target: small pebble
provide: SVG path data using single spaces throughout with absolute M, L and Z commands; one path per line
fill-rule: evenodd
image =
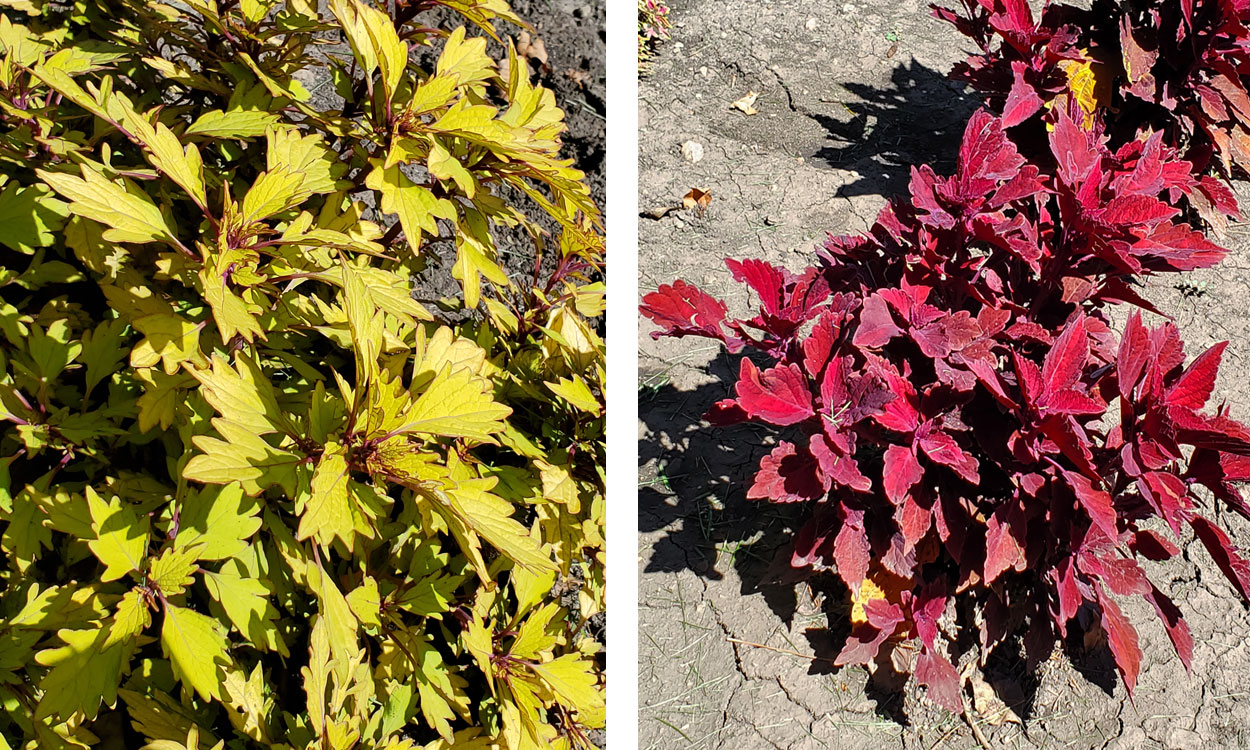
M 682 144 L 681 151 L 684 158 L 692 164 L 700 161 L 703 157 L 704 149 L 701 144 L 694 141 L 688 141 Z
M 813 17 L 808 19 L 805 24 L 805 29 L 809 31 L 815 31 L 818 24 L 817 19 Z

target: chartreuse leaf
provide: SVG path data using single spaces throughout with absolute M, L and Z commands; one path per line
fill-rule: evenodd
M 386 14 L 358 0 L 331 0 L 330 8 L 343 26 L 350 45 L 365 74 L 370 75 L 375 68 L 380 68 L 385 100 L 389 103 L 404 74 L 407 58 L 407 45 L 401 42 L 392 22 Z
M 415 252 L 420 250 L 422 235 L 438 236 L 437 218 L 455 222 L 457 215 L 454 204 L 445 198 L 436 197 L 428 187 L 414 183 L 403 174 L 398 165 L 384 168 L 378 162 L 365 180 L 367 186 L 381 193 L 381 208 L 383 212 L 397 215 L 410 248 Z
M 238 631 L 250 642 L 258 648 L 287 654 L 287 648 L 275 623 L 278 613 L 269 600 L 270 592 L 261 580 L 250 577 L 237 561 L 231 560 L 225 563 L 218 572 L 204 571 L 204 581 L 212 597 L 221 604 L 230 620 Z
M 275 114 L 261 110 L 229 109 L 231 110 L 209 110 L 198 117 L 186 130 L 184 134 L 189 137 L 196 136 L 221 139 L 241 139 L 245 140 L 265 135 L 268 129 L 279 121 Z
M 261 526 L 259 502 L 245 495 L 240 484 L 234 483 L 219 488 L 210 486 L 198 492 L 190 493 L 179 509 L 179 531 L 174 544 L 175 549 L 195 548 L 198 560 L 219 560 L 238 556 L 247 549 L 249 540 Z
M 311 495 L 305 504 L 296 538 L 302 540 L 315 536 L 320 545 L 327 548 L 337 537 L 350 552 L 354 546 L 356 533 L 372 539 L 373 531 L 368 518 L 363 512 L 355 497 L 346 459 L 346 450 L 344 446 L 332 442 L 326 445 L 314 472 L 310 486 Z
M 579 712 L 595 715 L 602 714 L 605 706 L 603 695 L 596 687 L 597 681 L 593 662 L 576 654 L 568 654 L 547 662 L 530 664 L 530 668 L 539 676 L 555 700 Z
M 400 426 L 393 434 L 410 434 L 417 433 L 473 439 L 485 442 L 493 440 L 491 436 L 503 429 L 502 421 L 512 413 L 510 408 L 495 401 L 488 381 L 463 368 L 455 369 L 449 362 L 415 400 L 410 409 L 403 415 Z
M 64 225 L 68 212 L 66 204 L 54 197 L 53 192 L 43 185 L 24 187 L 16 180 L 9 180 L 0 190 L 0 225 L 6 229 L 0 233 L 0 244 L 22 253 L 33 253 L 38 248 L 51 245 L 56 233 Z
M 485 226 L 485 220 L 475 212 L 465 211 L 465 219 L 460 225 L 461 231 L 456 235 L 457 260 L 452 270 L 452 276 L 461 282 L 464 294 L 465 305 L 470 308 L 476 308 L 481 298 L 481 280 L 484 278 L 502 288 L 508 288 L 510 284 L 507 275 L 498 264 L 495 258 L 496 253 Z
M 258 435 L 274 432 L 284 420 L 271 383 L 257 363 L 249 356 L 242 354 L 236 355 L 233 367 L 225 357 L 214 353 L 210 368 L 191 372 L 201 384 L 204 397 L 221 417 Z
M 85 164 L 80 167 L 81 178 L 65 173 L 36 170 L 41 180 L 71 202 L 67 208 L 72 214 L 96 221 L 108 227 L 102 237 L 108 242 L 127 242 L 139 244 L 163 240 L 176 242 L 176 236 L 159 208 L 132 180 L 123 177 L 116 181 L 110 180 Z
M 173 546 L 165 549 L 160 556 L 152 560 L 148 572 L 148 577 L 154 587 L 166 597 L 174 597 L 183 593 L 192 581 L 194 573 L 198 570 L 197 561 L 199 547 L 181 547 Z
M 449 528 L 474 566 L 486 580 L 489 576 L 479 550 L 478 537 L 484 540 L 518 565 L 536 570 L 554 569 L 555 565 L 532 538 L 525 527 L 511 517 L 513 506 L 488 491 L 496 484 L 494 478 L 458 481 L 454 487 L 424 489 L 435 501 L 434 508 L 447 520 Z
M 131 641 L 151 624 L 151 613 L 146 602 L 138 589 L 130 589 L 118 603 L 111 626 L 102 647 L 106 650 L 118 643 Z
M 101 703 L 111 706 L 116 703 L 118 686 L 127 667 L 133 648 L 124 643 L 104 648 L 108 633 L 105 629 L 94 628 L 79 630 L 62 629 L 56 635 L 66 645 L 38 652 L 35 658 L 38 664 L 52 668 L 41 680 L 42 695 L 35 712 L 35 719 L 39 721 L 54 716 L 67 721 L 78 712 L 87 719 L 93 719 L 97 716 Z
M 228 644 L 224 627 L 219 621 L 190 609 L 166 603 L 160 641 L 164 654 L 169 659 L 175 675 L 190 689 L 205 699 L 214 698 L 220 701 L 224 667 L 228 667 L 231 663 L 227 650 Z
M 224 439 L 202 436 L 193 437 L 192 442 L 202 453 L 193 457 L 182 471 L 186 479 L 209 484 L 227 484 L 238 481 L 247 495 L 255 496 L 269 486 L 280 485 L 292 493 L 296 484 L 296 467 L 301 464 L 301 458 L 293 452 L 275 448 L 253 432 L 227 419 L 215 419 L 214 426 Z
M 140 571 L 146 558 L 149 535 L 149 523 L 146 517 L 140 518 L 116 496 L 106 503 L 91 486 L 87 486 L 85 493 L 91 517 L 91 525 L 95 538 L 87 541 L 89 548 L 106 567 L 101 576 L 102 581 L 118 580 L 128 573 Z

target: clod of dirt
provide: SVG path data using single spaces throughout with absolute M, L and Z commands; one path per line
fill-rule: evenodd
M 687 141 L 682 144 L 681 150 L 683 157 L 692 164 L 698 162 L 703 158 L 704 148 L 700 143 L 693 141 Z
M 815 31 L 818 25 L 817 19 L 813 17 L 807 20 L 804 26 L 806 30 L 811 31 Z
M 540 64 L 544 69 L 548 68 L 548 56 L 544 41 L 540 38 L 536 37 L 532 37 L 528 31 L 523 30 L 520 34 L 517 40 L 517 52 L 524 57 L 528 58 Z

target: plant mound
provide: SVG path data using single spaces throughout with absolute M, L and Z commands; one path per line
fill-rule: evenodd
M 604 605 L 603 352 L 603 244 L 600 216 L 578 169 L 559 156 L 564 115 L 502 35 L 499 23 L 524 24 L 501 0 L 444 0 L 377 6 L 361 1 L 211 3 L 5 1 L 0 21 L 0 391 L 0 745 L 17 747 L 280 748 L 587 748 L 604 719 L 600 613 Z
M 719 401 L 706 417 L 713 425 L 749 421 L 777 427 L 778 444 L 761 462 L 747 498 L 813 506 L 794 542 L 791 566 L 808 571 L 834 570 L 852 592 L 851 633 L 836 663 L 869 665 L 892 655 L 941 706 L 961 711 L 961 679 L 948 654 L 961 626 L 975 628 L 983 660 L 996 646 L 1020 635 L 1034 667 L 1072 632 L 1102 631 L 1130 695 L 1142 665 L 1138 636 L 1116 599 L 1138 595 L 1150 602 L 1187 669 L 1194 643 L 1180 609 L 1151 581 L 1142 562 L 1170 559 L 1192 532 L 1243 597 L 1250 601 L 1250 562 L 1213 518 L 1214 502 L 1250 518 L 1237 484 L 1250 478 L 1250 429 L 1209 404 L 1225 343 L 1188 358 L 1176 326 L 1166 321 L 1150 329 L 1134 311 L 1122 333 L 1112 330 L 1108 307 L 1120 303 L 1159 313 L 1135 291 L 1145 276 L 1211 267 L 1227 253 L 1190 221 L 1238 215 L 1230 190 L 1187 157 L 1202 150 L 1177 122 L 1125 121 L 1103 103 L 1091 107 L 1075 75 L 1029 96 L 1007 77 L 1026 49 L 1044 59 L 1057 44 L 1033 32 L 1026 3 L 985 0 L 957 22 L 978 40 L 1001 32 L 1003 45 L 955 71 L 983 85 L 1005 112 L 977 111 L 966 126 L 954 174 L 943 178 L 926 165 L 912 169 L 909 196 L 890 201 L 866 235 L 829 238 L 810 267 L 797 274 L 759 260 L 727 261 L 734 278 L 754 291 L 758 315 L 728 320 L 726 304 L 680 280 L 644 297 L 641 311 L 660 327 L 652 336 L 702 336 L 721 341 L 730 352 L 745 352 L 731 398 Z M 1156 17 L 1189 17 L 1198 29 L 1206 3 L 1148 2 Z M 1243 27 L 1226 24 L 1241 45 L 1250 43 Z

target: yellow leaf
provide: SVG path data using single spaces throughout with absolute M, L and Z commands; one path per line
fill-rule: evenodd
M 349 607 L 361 624 L 378 628 L 382 626 L 379 616 L 381 609 L 381 598 L 376 580 L 372 577 L 366 576 L 362 585 L 351 591 L 346 597 Z
M 544 681 L 551 692 L 559 702 L 581 713 L 594 715 L 602 713 L 604 706 L 604 696 L 597 686 L 594 662 L 583 659 L 577 654 L 568 654 L 548 662 L 537 664 L 531 664 L 531 669 Z
M 436 67 L 436 73 L 440 76 L 454 76 L 460 86 L 471 86 L 487 80 L 495 73 L 495 63 L 487 53 L 487 39 L 480 37 L 466 38 L 466 29 L 462 26 L 455 30 L 448 36 Z
M 494 248 L 472 233 L 466 225 L 461 225 L 456 238 L 457 252 L 457 260 L 452 270 L 452 277 L 461 281 L 464 294 L 464 303 L 467 308 L 476 308 L 481 297 L 481 278 L 483 277 L 502 288 L 508 288 L 510 284 L 506 274 L 496 261 Z M 475 212 L 466 212 L 466 223 L 472 221 L 471 216 L 475 216 Z
M 162 554 L 151 562 L 148 577 L 156 588 L 167 598 L 176 596 L 184 592 L 191 582 L 194 574 L 197 570 L 198 547 L 169 547 Z
M 276 396 L 269 378 L 249 355 L 240 352 L 235 357 L 235 363 L 233 367 L 223 355 L 214 352 L 210 369 L 191 370 L 191 374 L 200 382 L 205 400 L 224 418 L 259 435 L 269 434 L 279 430 L 286 418 L 277 403 Z
M 554 465 L 542 460 L 536 460 L 535 465 L 539 468 L 543 489 L 543 498 L 568 506 L 569 513 L 580 513 L 580 502 L 577 484 L 570 474 L 566 466 Z
M 199 333 L 203 324 L 195 324 L 175 314 L 158 313 L 134 319 L 133 326 L 147 337 L 133 348 L 129 364 L 137 368 L 154 367 L 159 361 L 167 375 L 176 374 L 183 363 L 199 364 L 204 361 L 199 349 Z
M 268 128 L 280 121 L 276 114 L 261 110 L 229 109 L 231 110 L 208 110 L 201 115 L 185 130 L 185 135 L 216 139 L 234 139 L 245 140 L 265 135 Z
M 475 195 L 476 189 L 476 181 L 470 172 L 445 148 L 436 140 L 432 140 L 427 162 L 428 171 L 436 178 L 443 181 L 452 180 L 468 198 L 472 199 Z
M 319 605 L 319 618 L 324 624 L 332 660 L 341 660 L 346 663 L 355 657 L 359 649 L 358 638 L 358 623 L 346 599 L 323 569 L 319 566 L 315 568 L 309 568 L 309 584 L 317 593 Z
M 331 193 L 347 184 L 339 179 L 346 168 L 336 157 L 335 153 L 326 146 L 322 137 L 316 134 L 302 136 L 297 128 L 281 128 L 271 127 L 266 132 L 267 149 L 266 156 L 267 170 L 273 171 L 284 168 L 303 176 L 302 191 L 311 194 Z

